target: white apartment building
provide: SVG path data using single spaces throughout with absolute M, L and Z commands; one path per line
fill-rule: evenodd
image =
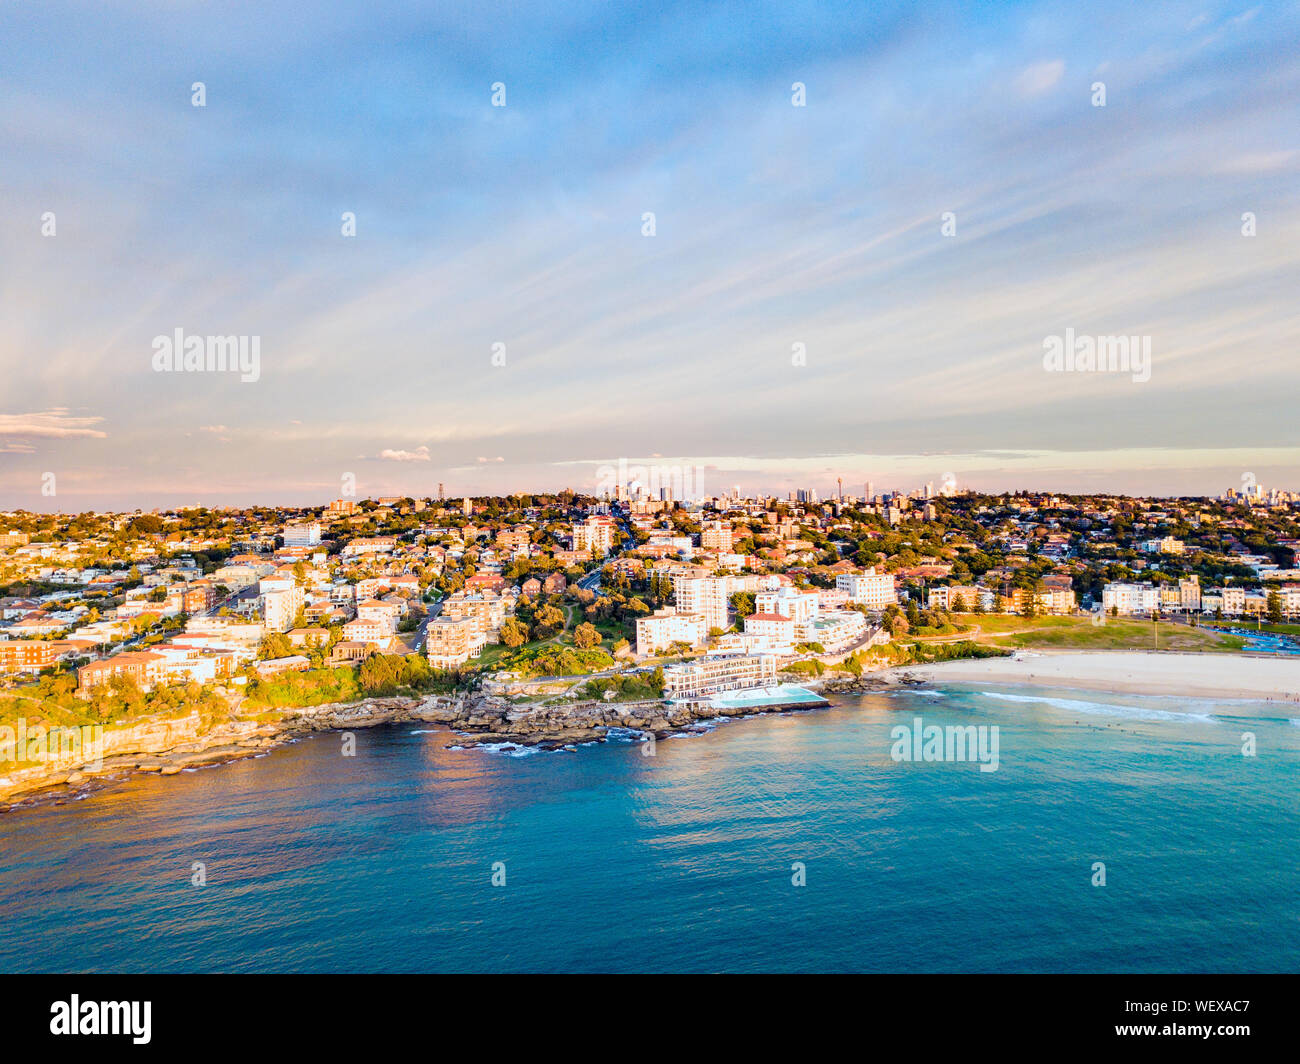
M 703 699 L 722 692 L 770 685 L 776 683 L 776 656 L 763 654 L 708 657 L 690 662 L 669 666 L 664 669 L 665 697 L 670 700 L 692 700 Z
M 744 619 L 744 646 L 748 651 L 762 652 L 784 656 L 791 656 L 794 652 L 796 622 L 789 616 L 775 612 L 755 612 Z
M 1160 590 L 1150 583 L 1129 583 L 1115 582 L 1106 584 L 1103 589 L 1103 610 L 1107 613 L 1114 612 L 1119 615 L 1138 615 L 1147 614 L 1157 611 L 1160 606 Z
M 674 595 L 676 607 L 679 613 L 701 615 L 704 619 L 706 632 L 714 628 L 725 630 L 729 626 L 728 615 L 729 581 L 727 577 L 679 575 L 674 576 Z
M 851 602 L 858 605 L 862 605 L 872 610 L 882 610 L 897 603 L 893 574 L 884 573 L 878 574 L 872 568 L 861 574 L 839 574 L 836 579 L 837 588 L 847 591 Z
M 295 618 L 305 603 L 305 593 L 292 579 L 276 578 L 259 580 L 259 608 L 265 630 L 284 632 L 293 626 Z
M 595 551 L 598 556 L 606 556 L 613 548 L 614 521 L 611 517 L 599 515 L 587 517 L 583 523 L 575 522 L 572 527 L 572 549 L 578 551 Z
M 636 653 L 640 656 L 647 656 L 668 648 L 675 642 L 683 642 L 693 648 L 702 646 L 707 642 L 708 626 L 703 615 L 681 611 L 676 606 L 667 606 L 646 617 L 638 618 L 636 622 Z
M 321 527 L 318 521 L 300 523 L 286 524 L 283 531 L 284 547 L 312 547 L 321 544 Z
M 782 587 L 775 590 L 758 592 L 755 597 L 756 612 L 762 614 L 777 614 L 788 617 L 797 622 L 811 622 L 818 616 L 820 609 L 820 597 L 817 591 L 802 592 L 792 587 Z

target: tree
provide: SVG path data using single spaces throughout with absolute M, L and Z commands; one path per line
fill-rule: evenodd
M 545 639 L 550 638 L 564 627 L 565 621 L 564 615 L 556 606 L 548 605 L 538 610 L 534 615 L 533 624 L 533 635 L 535 639 Z
M 573 638 L 575 646 L 581 649 L 590 649 L 599 645 L 601 641 L 601 635 L 594 625 L 588 622 L 584 622 L 575 629 Z
M 387 695 L 395 692 L 400 680 L 403 661 L 399 657 L 374 653 L 363 661 L 359 671 L 359 680 L 362 687 L 369 694 Z
M 516 649 L 524 644 L 528 638 L 528 628 L 519 620 L 512 617 L 505 620 L 500 628 L 501 640 L 509 649 Z
M 265 659 L 271 659 L 291 656 L 293 652 L 292 645 L 285 634 L 280 632 L 271 632 L 264 637 L 259 647 L 258 657 Z
M 1283 622 L 1283 613 L 1282 600 L 1280 594 L 1276 591 L 1270 591 L 1267 597 L 1267 616 L 1270 623 L 1277 624 Z

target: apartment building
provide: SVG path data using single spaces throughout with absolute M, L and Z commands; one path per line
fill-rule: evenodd
M 729 625 L 728 614 L 729 582 L 727 577 L 720 577 L 679 574 L 673 577 L 675 605 L 680 613 L 701 615 L 704 619 L 707 631 L 715 628 L 725 630 Z
M 124 652 L 78 668 L 78 694 L 87 694 L 94 688 L 120 675 L 134 680 L 141 689 L 148 689 L 160 677 L 165 658 L 161 654 L 145 652 Z
M 0 672 L 36 673 L 42 669 L 54 665 L 56 661 L 55 645 L 52 641 L 36 640 L 0 640 Z
M 862 573 L 853 573 L 841 574 L 836 577 L 836 585 L 838 589 L 847 591 L 851 602 L 873 610 L 882 610 L 897 603 L 893 575 L 886 573 L 877 574 L 873 567 Z
M 748 651 L 786 656 L 793 655 L 795 638 L 796 622 L 791 616 L 777 612 L 756 612 L 744 618 L 744 635 L 743 644 Z
M 574 522 L 572 529 L 572 550 L 589 555 L 592 551 L 602 557 L 610 553 L 613 547 L 614 523 L 612 518 L 602 515 L 588 516 L 583 522 Z
M 719 521 L 709 521 L 703 525 L 701 535 L 701 546 L 704 550 L 722 553 L 729 552 L 733 549 L 733 528 L 729 522 Z
M 392 628 L 386 620 L 377 619 L 372 617 L 367 619 L 354 619 L 345 623 L 342 627 L 342 639 L 348 641 L 373 643 L 382 648 L 386 648 L 392 640 Z
M 709 628 L 702 614 L 683 611 L 674 606 L 667 606 L 646 617 L 638 618 L 636 622 L 636 653 L 640 656 L 647 656 L 668 648 L 674 643 L 681 642 L 693 648 L 702 646 L 706 643 Z
M 477 620 L 470 616 L 454 617 L 441 616 L 430 621 L 427 627 L 426 657 L 431 668 L 442 669 L 457 667 L 480 655 L 487 641 Z
M 1042 614 L 1055 614 L 1062 615 L 1074 612 L 1077 604 L 1073 591 L 1067 588 L 1049 587 L 1037 591 L 1021 588 L 1012 588 L 1009 600 L 1009 607 L 1013 612 L 1024 613 L 1029 609 L 1031 601 L 1035 612 Z
M 345 545 L 342 550 L 342 556 L 346 558 L 371 553 L 390 553 L 396 549 L 396 537 L 358 537 Z
M 259 596 L 258 605 L 263 625 L 267 631 L 283 632 L 294 626 L 294 621 L 305 602 L 305 593 L 292 579 L 278 578 L 263 579 L 259 583 Z
M 1158 611 L 1160 604 L 1159 589 L 1149 583 L 1135 583 L 1114 582 L 1104 585 L 1102 604 L 1105 612 L 1121 615 L 1143 615 Z
M 457 592 L 445 600 L 441 612 L 442 618 L 455 619 L 470 619 L 487 642 L 498 642 L 500 628 L 507 614 L 512 611 L 513 601 L 489 589 L 478 592 Z
M 953 585 L 928 588 L 926 603 L 928 609 L 974 611 L 977 605 L 986 612 L 992 611 L 995 605 L 996 596 L 992 590 L 972 585 Z
M 284 546 L 288 548 L 307 548 L 318 546 L 321 542 L 321 527 L 319 522 L 310 522 L 286 524 L 283 531 L 283 538 Z
M 803 592 L 787 585 L 778 589 L 758 592 L 755 596 L 755 604 L 756 612 L 762 614 L 778 614 L 792 619 L 797 622 L 810 622 L 816 618 L 820 611 L 820 595 L 816 590 Z

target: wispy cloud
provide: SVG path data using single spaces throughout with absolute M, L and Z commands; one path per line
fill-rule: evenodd
M 379 460 L 395 462 L 431 462 L 431 455 L 428 446 L 421 446 L 413 450 L 395 449 L 388 448 L 381 451 L 377 456 Z
M 94 427 L 104 421 L 102 416 L 74 416 L 65 408 L 53 408 L 43 412 L 11 415 L 0 414 L 0 437 L 30 437 L 59 439 L 66 438 L 105 438 L 107 433 Z
M 1041 95 L 1056 87 L 1060 82 L 1065 70 L 1065 62 L 1061 59 L 1053 59 L 1035 63 L 1024 69 L 1016 78 L 1014 83 L 1017 92 L 1024 97 L 1033 97 Z

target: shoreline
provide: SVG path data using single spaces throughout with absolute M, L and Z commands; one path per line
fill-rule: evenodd
M 929 684 L 1007 684 L 1146 696 L 1239 699 L 1300 705 L 1300 658 L 1267 658 L 1205 653 L 1083 651 L 1040 653 L 893 666 L 850 677 L 815 678 L 795 684 L 817 695 L 819 701 L 690 708 L 657 700 L 626 703 L 590 701 L 552 705 L 518 705 L 496 695 L 371 697 L 354 702 L 287 708 L 273 721 L 226 721 L 203 733 L 195 716 L 106 727 L 103 765 L 47 763 L 0 773 L 0 812 L 41 803 L 74 800 L 137 774 L 154 773 L 165 776 L 256 757 L 303 736 L 400 723 L 424 723 L 447 731 L 447 746 L 460 749 L 507 744 L 550 750 L 605 740 L 610 730 L 640 732 L 661 741 L 710 721 L 825 708 L 835 705 L 827 696 L 852 696 Z
M 1240 699 L 1300 705 L 1300 656 L 1288 658 L 1243 657 L 1226 653 L 1082 651 L 1022 654 L 1014 657 L 957 660 L 932 664 L 897 667 L 899 671 L 927 683 L 1002 683 L 1163 697 Z
M 639 732 L 663 741 L 708 721 L 825 708 L 832 704 L 819 695 L 818 700 L 755 706 L 692 708 L 655 701 L 625 703 L 589 701 L 548 706 L 520 706 L 497 696 L 475 695 L 467 698 L 391 696 L 284 709 L 282 718 L 272 721 L 229 721 L 200 733 L 197 715 L 166 721 L 142 721 L 105 730 L 106 749 L 99 767 L 89 762 L 55 764 L 45 763 L 0 774 L 0 815 L 14 808 L 75 800 L 139 774 L 175 775 L 188 770 L 227 764 L 261 755 L 301 737 L 390 724 L 426 723 L 448 733 L 447 748 L 468 749 L 505 744 L 555 750 L 581 743 L 604 742 L 611 729 Z

